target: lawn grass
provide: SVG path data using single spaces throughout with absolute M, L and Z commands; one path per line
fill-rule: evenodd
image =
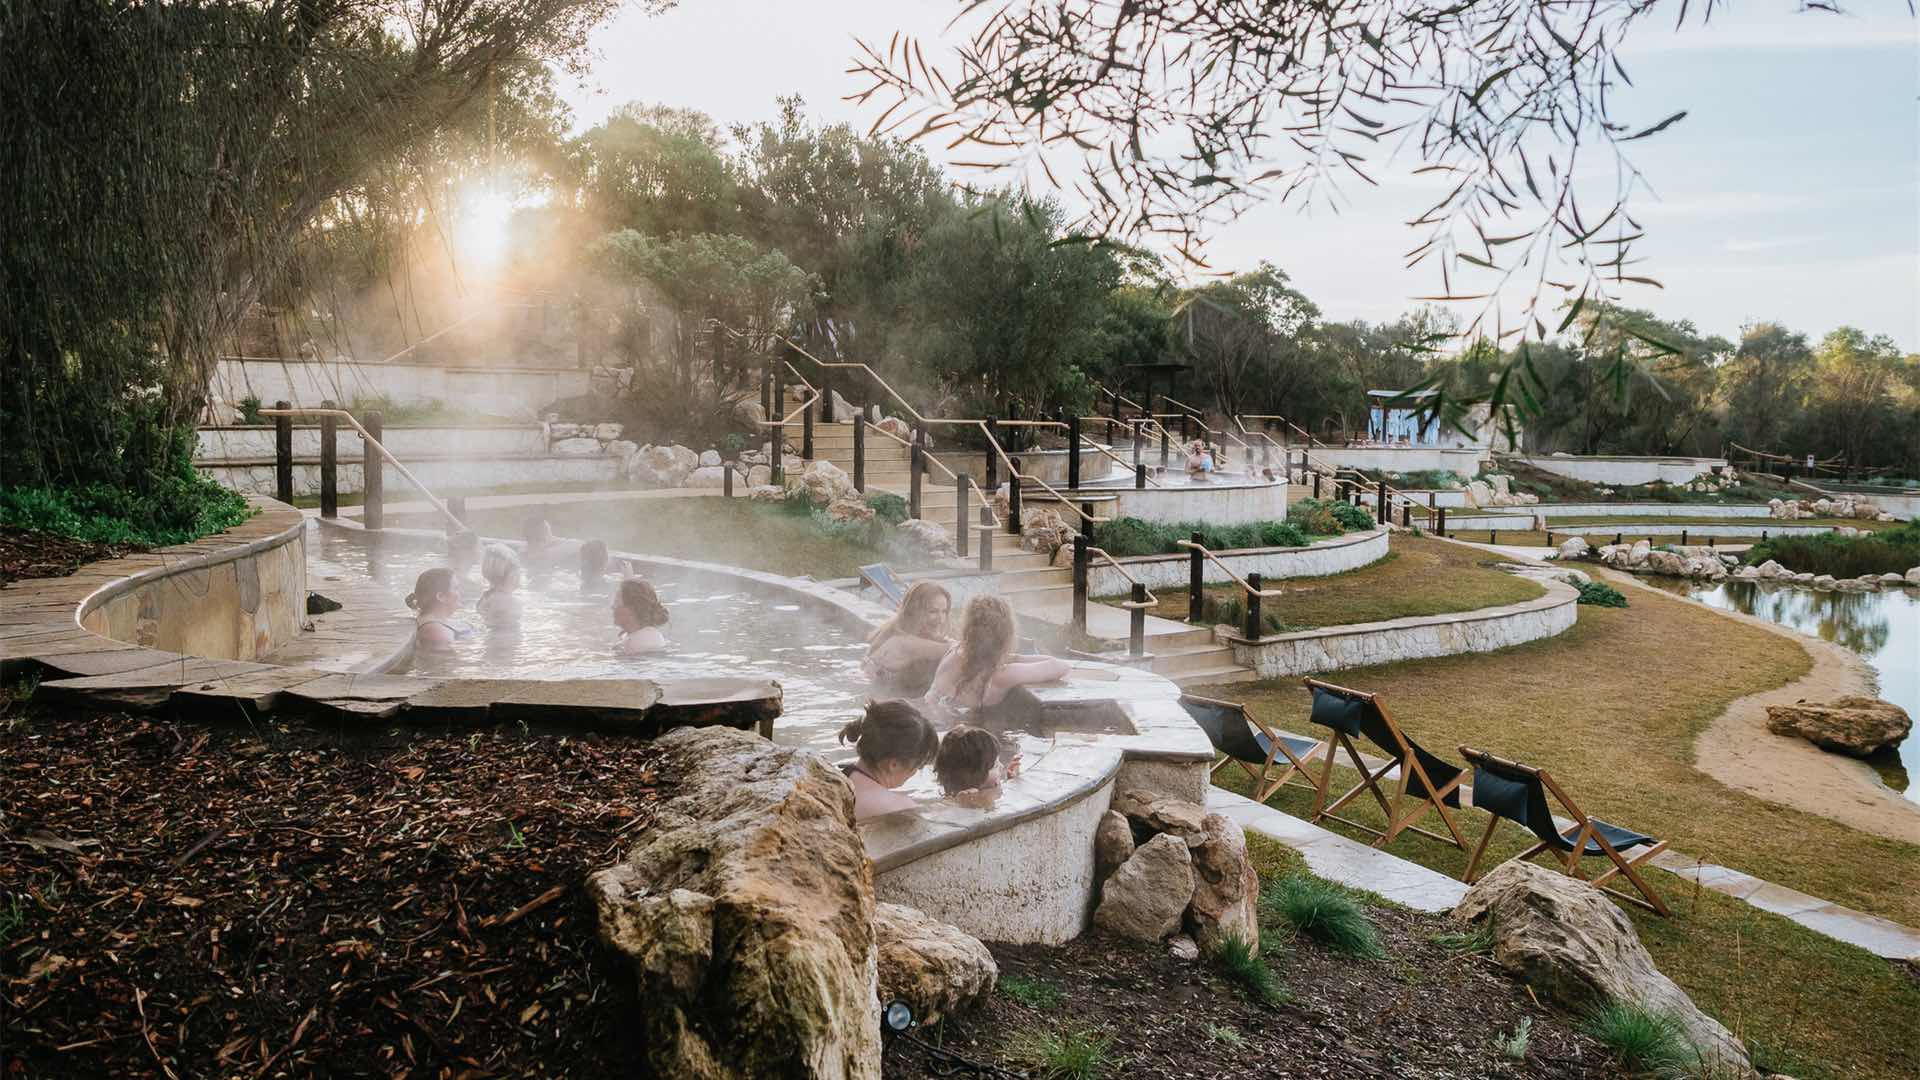
M 1797 678 L 1811 666 L 1805 651 L 1790 640 L 1675 599 L 1637 594 L 1630 610 L 1581 608 L 1577 625 L 1562 635 L 1493 653 L 1423 660 L 1335 673 L 1339 683 L 1379 692 L 1410 735 L 1451 761 L 1460 742 L 1549 767 L 1588 813 L 1668 839 L 1680 851 L 1911 926 L 1920 924 L 1920 847 L 1860 833 L 1823 818 L 1770 804 L 1729 789 L 1692 768 L 1692 741 L 1734 698 Z M 1670 920 L 1626 908 L 1659 966 L 1708 1011 L 1771 1055 L 1773 1066 L 1803 1079 L 1920 1076 L 1920 982 L 1882 959 L 1663 872 L 1649 872 L 1676 913 Z M 1195 692 L 1245 701 L 1265 721 L 1307 733 L 1308 696 L 1295 680 L 1218 687 Z M 1467 854 L 1417 837 L 1402 837 L 1392 852 L 1458 877 Z M 1532 839 L 1515 826 L 1497 831 L 1489 860 L 1515 855 Z M 1302 789 L 1284 788 L 1272 804 L 1304 816 L 1312 796 Z M 1471 842 L 1485 825 L 1485 815 L 1468 809 L 1459 816 Z M 1348 805 L 1356 819 L 1378 824 L 1378 808 L 1360 799 Z M 1223 770 L 1221 785 L 1245 793 L 1245 777 Z M 1340 768 L 1334 783 L 1352 784 L 1356 774 Z
M 1763 517 L 1705 517 L 1679 516 L 1637 520 L 1632 516 L 1571 515 L 1558 517 L 1550 513 L 1550 508 L 1542 507 L 1555 531 L 1569 531 L 1574 527 L 1604 527 L 1613 522 L 1647 525 L 1675 526 L 1686 525 L 1732 525 L 1752 528 L 1755 534 L 1764 529 L 1777 528 L 1784 525 L 1851 526 L 1864 531 L 1875 531 L 1897 527 L 1901 522 L 1884 522 L 1837 518 L 1804 518 L 1788 520 Z
M 1498 559 L 1485 553 L 1425 537 L 1397 533 L 1391 537 L 1389 556 L 1369 566 L 1327 577 L 1290 579 L 1266 584 L 1284 590 L 1285 596 L 1263 600 L 1263 615 L 1288 631 L 1410 617 L 1444 614 L 1521 602 L 1540 596 L 1544 591 L 1538 583 L 1492 568 Z M 1183 621 L 1189 612 L 1186 590 L 1162 590 L 1154 614 Z M 1209 596 L 1229 600 L 1241 593 L 1237 585 L 1223 584 L 1207 588 Z
M 713 562 L 791 576 L 809 575 L 824 580 L 857 576 L 860 565 L 897 559 L 872 547 L 822 534 L 808 517 L 786 513 L 776 504 L 708 496 L 606 503 L 567 503 L 547 507 L 547 516 L 557 536 L 603 539 L 612 550 Z M 530 508 L 472 511 L 468 522 L 484 535 L 518 537 Z

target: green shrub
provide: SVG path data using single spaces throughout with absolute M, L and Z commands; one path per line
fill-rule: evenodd
M 1688 1041 L 1680 1021 L 1670 1013 L 1649 1010 L 1633 1003 L 1614 1002 L 1595 1009 L 1581 1025 L 1581 1029 L 1609 1048 L 1627 1072 L 1668 1077 L 1680 1077 L 1700 1059 Z
M 1272 1006 L 1284 1003 L 1290 996 L 1259 951 L 1245 939 L 1237 935 L 1229 934 L 1218 943 L 1210 958 L 1222 974 L 1236 983 L 1257 1003 Z
M 264 425 L 267 419 L 261 415 L 262 401 L 257 395 L 249 395 L 240 400 L 240 423 L 247 425 Z
M 1336 520 L 1348 531 L 1365 531 L 1375 527 L 1376 523 L 1374 514 L 1363 507 L 1351 503 L 1335 501 L 1330 506 Z
M 1361 957 L 1376 958 L 1385 955 L 1377 931 L 1364 909 L 1349 891 L 1334 883 L 1306 874 L 1297 873 L 1280 878 L 1262 892 L 1261 903 L 1263 908 L 1288 923 L 1297 931 L 1338 951 Z
M 1199 522 L 1153 523 L 1124 516 L 1104 524 L 1096 530 L 1095 544 L 1115 557 L 1185 552 L 1179 543 L 1188 540 L 1197 532 L 1203 545 L 1216 552 L 1268 547 L 1301 546 L 1309 542 L 1307 534 L 1292 521 L 1262 521 L 1231 525 L 1218 525 Z
M 1609 585 L 1598 581 L 1590 581 L 1574 585 L 1579 594 L 1577 604 L 1616 608 L 1628 608 L 1628 601 L 1621 592 Z
M 1920 523 L 1909 522 L 1896 528 L 1850 537 L 1842 537 L 1832 533 L 1807 536 L 1778 537 L 1752 545 L 1745 560 L 1748 564 L 1757 565 L 1771 559 L 1796 572 L 1832 575 L 1837 578 L 1857 577 L 1868 574 L 1901 573 L 1920 562 Z
M 874 492 L 866 496 L 864 503 L 875 511 L 876 517 L 890 525 L 896 525 L 907 519 L 909 506 L 906 499 L 896 494 L 885 492 Z
M 184 543 L 243 523 L 253 512 L 244 497 L 202 475 L 161 477 L 149 494 L 94 483 L 78 489 L 28 488 L 0 488 L 0 525 L 102 543 L 161 546 Z
M 1331 503 L 1306 498 L 1289 509 L 1289 519 L 1305 532 L 1315 535 L 1337 536 L 1345 532 L 1344 527 L 1331 509 Z

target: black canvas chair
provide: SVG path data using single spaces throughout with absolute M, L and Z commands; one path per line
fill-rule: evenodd
M 1282 787 L 1290 783 L 1317 791 L 1307 767 L 1318 754 L 1331 751 L 1326 742 L 1290 735 L 1274 730 L 1247 710 L 1244 704 L 1184 694 L 1179 701 L 1206 734 L 1219 756 L 1210 773 L 1216 774 L 1230 763 L 1236 765 L 1253 780 L 1253 800 L 1264 804 Z
M 904 597 L 905 588 L 893 573 L 890 567 L 883 563 L 858 567 L 862 582 L 876 589 L 891 608 L 897 610 Z
M 1375 847 L 1384 847 L 1406 830 L 1466 850 L 1467 845 L 1454 814 L 1460 807 L 1459 790 L 1466 772 L 1423 749 L 1402 732 L 1376 695 L 1308 678 L 1303 681 L 1314 697 L 1310 721 L 1332 731 L 1329 749 L 1318 779 L 1313 821 L 1333 820 L 1376 836 Z M 1384 831 L 1337 815 L 1338 811 L 1364 791 L 1372 794 L 1388 822 Z M 1343 748 L 1362 779 L 1354 787 L 1328 803 L 1334 758 L 1333 745 Z M 1378 769 L 1369 769 L 1353 739 L 1363 737 L 1389 757 Z M 1430 812 L 1437 812 L 1449 835 L 1428 831 L 1413 824 Z M 1398 772 L 1391 797 L 1383 788 L 1382 780 Z
M 1588 856 L 1603 857 L 1613 865 L 1590 882 L 1618 898 L 1668 917 L 1671 913 L 1663 900 L 1638 873 L 1639 867 L 1666 849 L 1667 843 L 1587 816 L 1546 771 L 1461 745 L 1460 753 L 1473 768 L 1472 805 L 1491 814 L 1487 829 L 1473 851 L 1462 880 L 1470 884 L 1476 880 L 1479 863 L 1501 818 L 1516 822 L 1534 834 L 1539 842 L 1514 858 L 1526 860 L 1550 850 L 1562 858 L 1562 870 L 1573 877 L 1585 879 L 1580 860 Z M 1551 794 L 1574 824 L 1564 830 L 1559 827 L 1547 799 Z M 1623 876 L 1642 894 L 1639 898 L 1607 886 L 1617 876 Z M 1625 853 L 1638 851 L 1631 859 Z

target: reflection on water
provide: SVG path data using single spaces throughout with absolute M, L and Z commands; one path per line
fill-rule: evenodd
M 1920 716 L 1920 592 L 1905 587 L 1863 592 L 1819 590 L 1733 581 L 1707 586 L 1663 578 L 1647 578 L 1649 583 L 1715 607 L 1754 615 L 1846 647 L 1865 658 L 1878 674 L 1879 696 L 1904 708 L 1911 715 Z M 1920 784 L 1909 783 L 1905 777 L 1920 777 L 1920 734 L 1907 738 L 1897 750 L 1903 769 L 1881 769 L 1883 777 L 1913 800 L 1920 803 Z

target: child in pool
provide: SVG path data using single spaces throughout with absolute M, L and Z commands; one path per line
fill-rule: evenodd
M 612 618 L 622 633 L 615 648 L 621 655 L 634 655 L 666 649 L 668 642 L 661 628 L 669 622 L 668 615 L 653 586 L 642 578 L 628 577 L 621 580 L 614 592 Z
M 931 724 L 910 701 L 901 700 L 869 702 L 863 718 L 847 724 L 838 735 L 841 742 L 855 745 L 858 760 L 843 767 L 855 792 L 854 810 L 856 822 L 915 808 L 917 802 L 895 790 L 922 767 L 935 753 L 940 741 Z
M 516 592 L 520 586 L 522 575 L 519 561 L 511 549 L 499 544 L 487 545 L 481 563 L 481 573 L 488 586 L 477 602 L 476 609 L 482 621 L 490 628 L 515 627 L 521 622 L 522 604 Z
M 995 788 L 1018 772 L 1019 760 L 1017 754 L 1003 767 L 1000 762 L 1001 743 L 993 732 L 961 723 L 942 737 L 934 765 L 936 777 L 944 792 L 949 796 Z
M 1006 600 L 998 596 L 978 595 L 969 600 L 963 617 L 959 642 L 942 659 L 927 697 L 957 711 L 996 705 L 1015 687 L 1063 679 L 1072 667 L 1066 661 L 1040 654 L 1018 655 L 1014 652 L 1017 638 L 1013 613 Z
M 437 566 L 422 572 L 417 578 L 414 591 L 404 599 L 408 607 L 417 612 L 415 641 L 418 647 L 430 650 L 444 649 L 472 633 L 471 629 L 450 620 L 463 603 L 460 587 L 451 569 Z

